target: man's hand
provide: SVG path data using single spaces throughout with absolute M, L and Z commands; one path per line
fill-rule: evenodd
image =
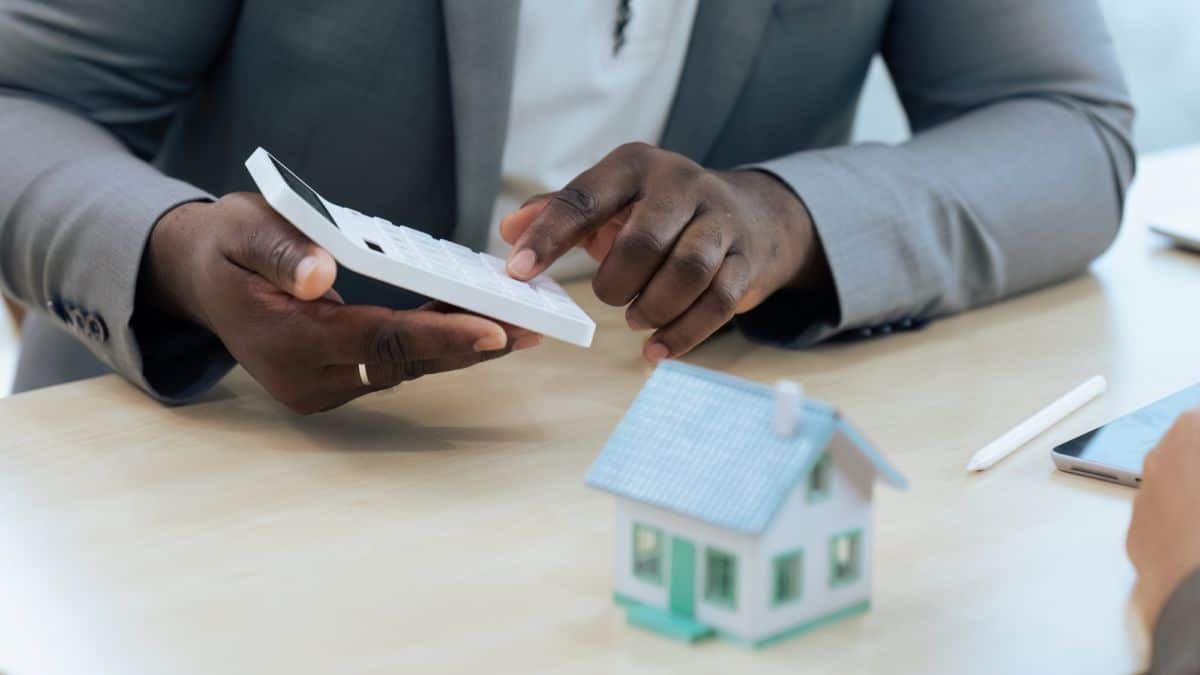
M 428 374 L 457 369 L 538 344 L 541 336 L 435 303 L 416 310 L 395 311 L 381 307 L 345 305 L 332 287 L 337 270 L 334 259 L 279 216 L 257 195 L 237 192 L 212 203 L 188 203 L 171 210 L 154 226 L 145 258 L 139 291 L 144 299 L 166 313 L 191 321 L 215 333 L 241 365 L 277 399 L 296 412 L 307 414 L 333 408 L 359 396 Z M 366 363 L 370 387 L 362 385 L 358 370 L 358 364 Z
M 1135 499 L 1132 520 L 1127 540 L 1128 553 L 1139 574 L 1136 596 L 1147 626 L 1153 629 L 1170 595 L 1185 578 L 1200 567 L 1200 408 L 1181 415 L 1156 448 L 1146 456 L 1141 487 Z
M 832 291 L 831 276 L 805 206 L 787 186 L 771 175 L 756 171 L 708 171 L 685 157 L 646 144 L 634 143 L 622 146 L 557 192 L 533 198 L 501 223 L 501 234 L 514 247 L 507 264 L 511 277 L 530 280 L 575 245 L 582 245 L 601 264 L 592 283 L 598 299 L 615 306 L 629 305 L 625 319 L 634 330 L 657 329 L 644 348 L 644 356 L 652 362 L 686 353 L 732 318 L 755 307 L 774 292 L 785 287 Z

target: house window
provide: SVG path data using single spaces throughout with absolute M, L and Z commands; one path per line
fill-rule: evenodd
M 807 498 L 808 503 L 815 503 L 826 500 L 831 495 L 832 479 L 832 457 L 827 453 L 822 453 L 808 475 Z
M 856 580 L 861 576 L 862 556 L 861 530 L 856 530 L 834 536 L 830 541 L 830 583 L 831 587 L 843 586 Z
M 797 600 L 802 596 L 803 576 L 803 551 L 794 551 L 774 557 L 773 566 L 773 583 L 772 604 L 776 606 Z
M 716 549 L 707 548 L 705 558 L 704 599 L 710 602 L 731 609 L 736 609 L 737 601 L 737 560 L 733 555 Z
M 639 523 L 634 525 L 633 534 L 633 572 L 635 576 L 643 580 L 658 584 L 662 584 L 663 562 L 663 536 L 662 531 Z

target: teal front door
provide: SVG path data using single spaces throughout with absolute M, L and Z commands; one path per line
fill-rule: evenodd
M 694 545 L 689 541 L 676 537 L 672 537 L 670 574 L 669 581 L 669 608 L 671 613 L 677 616 L 692 618 L 694 614 Z

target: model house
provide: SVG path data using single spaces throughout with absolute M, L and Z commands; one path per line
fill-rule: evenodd
M 764 646 L 868 609 L 870 597 L 873 485 L 877 476 L 903 490 L 906 480 L 833 407 L 805 398 L 796 384 L 782 381 L 773 388 L 670 360 L 660 365 L 635 400 L 586 476 L 589 485 L 617 496 L 614 598 L 625 607 L 630 624 L 689 642 L 715 634 L 750 646 Z

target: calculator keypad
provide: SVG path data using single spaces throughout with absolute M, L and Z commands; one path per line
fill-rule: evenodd
M 559 285 L 549 278 L 539 277 L 530 282 L 523 282 L 513 279 L 507 274 L 504 261 L 494 256 L 472 250 L 454 242 L 434 238 L 426 233 L 408 227 L 395 225 L 377 217 L 376 222 L 391 240 L 392 245 L 389 257 L 438 275 L 466 283 L 482 291 L 498 295 L 576 319 L 591 320 L 575 304 Z

